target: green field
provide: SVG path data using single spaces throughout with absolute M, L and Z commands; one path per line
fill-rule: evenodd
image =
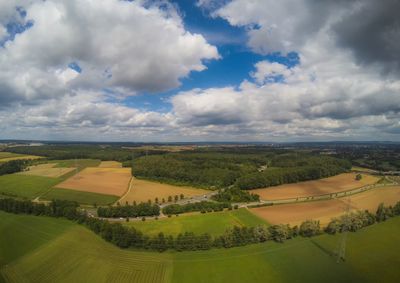
M 31 199 L 38 197 L 47 191 L 53 186 L 60 182 L 60 178 L 52 178 L 37 176 L 32 176 L 16 174 L 11 174 L 7 175 L 0 176 L 0 194 L 11 196 L 15 196 L 20 197 Z
M 391 219 L 383 223 L 374 225 L 358 232 L 349 234 L 346 251 L 347 257 L 346 262 L 337 263 L 332 254 L 340 236 L 325 235 L 309 239 L 299 238 L 280 244 L 271 242 L 230 249 L 216 249 L 208 251 L 160 253 L 121 250 L 103 240 L 82 226 L 60 219 L 8 214 L 0 212 L 0 269 L 7 282 L 25 282 L 26 278 L 31 282 L 158 282 L 187 282 L 191 283 L 204 282 L 356 282 L 399 282 L 400 248 L 399 242 L 400 226 L 400 217 Z
M 50 163 L 57 163 L 57 166 L 56 164 L 55 168 L 62 167 L 77 167 L 79 171 L 87 167 L 98 167 L 101 162 L 100 160 L 94 159 L 69 159 L 67 160 L 51 160 L 47 162 Z
M 41 197 L 41 199 L 50 200 L 55 199 L 75 201 L 82 204 L 87 204 L 92 205 L 95 203 L 98 205 L 105 205 L 110 204 L 115 202 L 120 198 L 117 196 L 108 195 L 79 191 L 71 190 L 67 189 L 53 188 Z
M 0 152 L 0 159 L 6 158 L 17 157 L 23 156 L 23 154 L 18 154 L 7 152 Z
M 16 215 L 12 215 L 0 212 L 0 267 L 1 273 L 7 282 L 83 282 L 87 283 L 94 282 L 165 282 L 170 276 L 171 269 L 170 256 L 153 253 L 124 251 L 104 241 L 84 227 L 59 219 Z M 19 235 L 14 238 L 14 234 Z
M 266 224 L 266 222 L 251 213 L 246 209 L 238 209 L 240 210 L 221 212 L 215 212 L 204 214 L 184 215 L 186 214 L 179 215 L 178 217 L 174 216 L 170 218 L 164 218 L 157 220 L 136 221 L 124 222 L 125 225 L 132 226 L 147 234 L 157 234 L 161 231 L 169 235 L 176 235 L 185 232 L 192 232 L 196 234 L 208 233 L 211 235 L 221 235 L 225 230 L 234 226 L 254 226 Z

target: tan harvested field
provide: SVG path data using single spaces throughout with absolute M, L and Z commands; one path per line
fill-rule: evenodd
M 156 197 L 158 198 L 161 203 L 163 197 L 167 201 L 168 197 L 183 194 L 185 198 L 189 198 L 193 196 L 197 196 L 201 195 L 208 194 L 210 191 L 183 186 L 178 186 L 166 184 L 159 183 L 150 181 L 133 178 L 131 182 L 131 187 L 129 191 L 119 202 L 124 203 L 127 201 L 130 203 L 134 201 L 139 202 L 145 202 L 149 200 L 154 201 Z
M 275 200 L 302 197 L 314 196 L 345 191 L 358 188 L 367 185 L 376 183 L 379 179 L 379 177 L 362 174 L 362 179 L 358 181 L 355 179 L 356 173 L 345 173 L 336 176 L 312 181 L 308 181 L 291 184 L 287 184 L 274 187 L 253 190 L 250 192 L 260 195 L 261 200 Z
M 129 182 L 131 178 L 131 172 L 130 168 L 109 168 L 89 167 L 82 170 L 82 171 L 59 184 L 55 187 L 66 189 L 104 194 L 119 196 L 123 195 L 127 191 Z
M 99 166 L 101 168 L 122 168 L 122 163 L 115 161 L 102 161 Z
M 53 167 L 57 164 L 55 163 L 48 163 L 44 164 L 41 164 L 33 166 L 28 167 L 28 170 L 17 174 L 26 175 L 28 175 L 39 176 L 57 178 L 66 174 L 76 169 L 74 168 L 55 168 Z
M 391 186 L 378 188 L 351 196 L 348 198 L 301 203 L 270 206 L 256 208 L 252 208 L 251 211 L 264 219 L 271 224 L 276 224 L 287 223 L 293 225 L 297 225 L 308 219 L 320 220 L 322 225 L 326 225 L 332 218 L 343 214 L 346 206 L 346 203 L 350 198 L 351 210 L 363 210 L 367 209 L 372 212 L 375 212 L 379 204 L 383 202 L 386 205 L 392 205 L 400 201 L 400 186 Z
M 33 160 L 42 158 L 44 158 L 40 156 L 28 155 L 23 155 L 25 156 L 20 156 L 12 157 L 2 158 L 0 159 L 0 163 L 2 162 L 6 162 L 14 160 L 23 160 L 28 159 Z

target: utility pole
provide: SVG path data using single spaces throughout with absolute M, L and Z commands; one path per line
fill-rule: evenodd
M 344 210 L 345 214 L 343 226 L 337 247 L 336 253 L 337 259 L 337 264 L 341 261 L 345 261 L 346 244 L 347 240 L 348 230 L 349 224 L 349 217 L 347 217 L 349 214 L 351 205 L 351 201 L 350 198 L 345 202 Z
M 77 175 L 78 172 L 77 160 L 76 156 L 74 161 L 75 165 L 75 171 Z

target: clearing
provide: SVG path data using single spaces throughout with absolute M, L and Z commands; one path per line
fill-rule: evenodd
M 165 253 L 143 252 L 119 249 L 78 224 L 61 219 L 9 214 L 0 211 L 0 274 L 9 282 L 83 282 L 87 283 L 98 282 L 178 283 L 223 282 L 328 282 L 398 282 L 400 275 L 398 267 L 400 263 L 400 247 L 398 243 L 400 231 L 400 217 L 392 218 L 385 222 L 368 227 L 357 232 L 347 234 L 346 261 L 338 264 L 332 255 L 337 245 L 340 235 L 326 235 L 310 238 L 297 238 L 282 244 L 272 242 L 229 249 L 215 249 L 207 251 Z
M 54 163 L 44 163 L 46 164 L 42 164 L 31 166 L 29 166 L 26 171 L 18 173 L 18 174 L 25 175 L 30 175 L 48 177 L 57 178 L 62 176 L 76 169 L 74 168 L 61 167 L 55 168 L 56 164 Z
M 227 228 L 231 228 L 236 225 L 242 227 L 242 226 L 253 227 L 259 225 L 268 225 L 265 221 L 254 215 L 245 208 L 242 208 L 237 210 L 218 212 L 214 212 L 203 214 L 182 214 L 177 217 L 173 216 L 170 218 L 162 218 L 158 220 L 135 221 L 125 222 L 122 224 L 134 227 L 146 234 L 151 234 L 155 235 L 161 232 L 168 235 L 178 235 L 179 233 L 190 232 L 197 234 L 208 233 L 214 236 L 223 234 Z
M 392 205 L 400 201 L 400 186 L 389 186 L 387 187 L 377 188 L 372 190 L 357 194 L 344 198 L 329 200 L 290 204 L 286 204 L 253 208 L 251 211 L 271 224 L 287 224 L 297 225 L 308 219 L 320 220 L 321 224 L 324 225 L 328 224 L 332 218 L 343 214 L 346 206 L 346 202 L 350 199 L 351 207 L 354 210 L 364 210 L 366 209 L 372 212 L 375 212 L 379 204 Z
M 178 186 L 167 184 L 160 183 L 146 180 L 137 179 L 133 177 L 131 183 L 131 187 L 129 191 L 126 195 L 121 198 L 120 202 L 124 204 L 127 200 L 130 203 L 134 201 L 138 202 L 146 202 L 149 200 L 154 201 L 157 197 L 160 203 L 163 198 L 167 201 L 168 197 L 183 194 L 185 198 L 189 198 L 195 196 L 204 195 L 210 193 L 210 191 L 184 186 Z
M 345 173 L 335 176 L 317 180 L 294 183 L 260 189 L 251 190 L 251 192 L 260 195 L 261 200 L 274 200 L 287 199 L 301 197 L 315 196 L 345 191 L 354 189 L 376 183 L 379 179 L 379 177 L 362 174 L 362 179 L 358 181 L 355 178 L 357 174 L 353 173 Z
M 130 168 L 109 168 L 89 167 L 84 169 L 77 174 L 69 178 L 63 182 L 57 185 L 56 188 L 68 189 L 72 190 L 111 195 L 120 196 L 124 194 L 127 191 L 129 182 L 131 178 L 131 172 Z
M 122 163 L 115 161 L 102 161 L 99 166 L 101 168 L 122 168 Z

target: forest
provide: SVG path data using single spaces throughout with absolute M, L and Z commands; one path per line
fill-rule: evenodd
M 260 148 L 251 150 L 237 148 L 231 151 L 212 150 L 174 153 L 161 155 L 143 156 L 134 160 L 132 171 L 133 175 L 140 178 L 148 179 L 175 184 L 188 185 L 204 188 L 214 189 L 234 187 L 246 190 L 316 179 L 336 175 L 350 170 L 352 164 L 347 160 L 306 152 L 277 150 L 266 148 Z
M 19 159 L 21 160 L 13 160 L 2 163 L 0 163 L 0 176 L 2 175 L 16 173 L 16 172 L 20 172 L 26 169 L 32 162 L 31 160 L 23 160 Z

